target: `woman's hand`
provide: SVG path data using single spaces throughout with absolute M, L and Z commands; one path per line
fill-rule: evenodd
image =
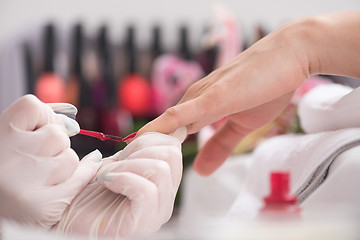
M 290 101 L 292 92 L 297 88 L 312 74 L 334 74 L 360 77 L 359 65 L 360 61 L 360 33 L 356 30 L 360 22 L 360 11 L 352 11 L 352 12 L 321 15 L 292 21 L 285 24 L 253 45 L 234 59 L 228 64 L 216 70 L 204 78 L 190 86 L 178 104 L 168 109 L 160 116 L 140 129 L 137 136 L 149 131 L 168 133 L 182 126 L 186 126 L 189 134 L 195 133 L 205 126 L 227 117 L 227 121 L 225 124 L 201 151 L 195 161 L 195 170 L 202 175 L 207 175 L 214 171 L 225 159 L 237 144 L 245 135 L 271 121 Z M 213 156 L 219 157 L 216 161 Z M 208 155 L 207 151 L 213 153 Z M 215 150 L 220 152 L 215 154 Z

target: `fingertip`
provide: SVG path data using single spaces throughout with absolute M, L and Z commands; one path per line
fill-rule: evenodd
M 169 134 L 175 131 L 179 128 L 186 125 L 183 124 L 183 123 L 181 115 L 182 111 L 181 110 L 180 105 L 176 105 L 170 108 L 169 108 L 162 114 L 153 120 L 142 127 L 138 132 L 138 133 L 135 138 L 146 132 L 157 132 L 165 134 Z
M 127 144 L 131 143 L 133 139 L 135 139 L 137 135 L 137 132 L 134 132 L 132 133 L 127 136 L 123 138 L 123 141 Z
M 87 155 L 81 159 L 80 164 L 80 166 L 84 169 L 88 169 L 86 170 L 88 173 L 88 177 L 93 178 L 96 174 L 100 168 L 102 164 L 102 155 L 100 151 L 96 149 L 97 150 L 95 150 Z
M 76 115 L 78 111 L 76 107 L 73 105 L 69 103 L 47 103 L 47 105 L 48 105 L 52 108 L 54 112 L 61 113 L 67 115 L 75 116 Z
M 218 155 L 222 152 L 217 149 L 217 145 L 212 143 L 211 141 L 208 141 L 204 146 L 199 152 L 196 157 L 193 163 L 194 170 L 200 175 L 203 176 L 208 176 L 212 174 L 223 161 L 221 159 L 221 155 Z
M 79 133 L 80 131 L 80 127 L 77 121 L 66 116 L 62 114 L 56 114 L 56 123 L 60 125 L 64 130 L 69 137 L 73 136 Z
M 143 134 L 147 132 L 160 132 L 162 131 L 161 128 L 156 128 L 158 119 L 155 119 L 150 122 L 146 124 L 136 132 L 132 134 L 136 134 L 129 139 L 126 139 L 128 136 L 124 138 L 124 140 L 128 145 L 136 139 Z
M 158 119 L 157 121 L 158 118 L 156 118 L 139 129 L 134 137 L 131 141 L 132 141 L 138 137 L 146 132 L 155 132 L 157 128 L 156 126 L 158 125 L 157 123 Z M 161 129 L 159 128 L 158 128 L 159 130 Z
M 214 161 L 210 158 L 205 157 L 207 156 L 202 156 L 201 152 L 200 152 L 193 162 L 193 167 L 196 173 L 197 172 L 200 176 L 204 176 L 205 177 L 211 175 L 217 168 L 213 166 Z
M 102 161 L 102 156 L 101 152 L 97 149 L 93 151 L 87 155 L 81 160 L 84 161 L 89 161 L 93 162 L 98 163 Z
M 193 163 L 194 170 L 200 175 L 205 176 L 209 176 L 214 172 L 230 157 L 238 143 L 242 138 L 243 136 L 235 132 L 234 132 L 233 128 L 228 125 L 230 124 L 226 124 L 218 130 L 205 144 L 199 152 Z
M 96 174 L 102 164 L 102 155 L 100 151 L 97 149 L 87 155 L 81 159 L 79 166 L 76 172 L 75 176 L 72 176 L 80 183 L 84 183 L 88 182 L 95 177 Z

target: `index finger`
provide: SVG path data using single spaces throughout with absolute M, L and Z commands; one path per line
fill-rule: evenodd
M 24 96 L 20 98 L 10 105 L 10 107 L 3 113 L 3 117 L 9 122 L 10 122 L 19 129 L 27 131 L 32 131 L 37 129 L 41 127 L 50 122 L 54 124 L 54 114 L 51 108 L 34 96 L 29 94 Z
M 49 105 L 42 102 L 35 96 L 30 94 L 24 96 L 20 98 L 16 101 L 5 111 L 1 117 L 19 129 L 26 131 L 33 131 L 38 129 L 42 127 L 47 124 L 56 124 L 62 127 L 68 135 L 73 135 L 78 132 L 79 127 L 76 121 L 64 116 L 59 114 L 55 114 L 53 110 Z
M 208 99 L 214 99 L 207 96 L 203 95 L 185 102 L 179 104 L 167 109 L 164 113 L 152 121 L 143 126 L 138 132 L 137 137 L 146 132 L 158 132 L 166 134 L 169 134 L 181 127 L 187 127 L 187 134 L 192 134 L 199 131 L 203 127 L 222 118 L 224 114 L 220 109 L 222 107 L 214 109 L 215 104 Z

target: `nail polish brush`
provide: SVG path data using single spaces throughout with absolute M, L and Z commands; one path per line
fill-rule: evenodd
M 103 141 L 108 140 L 110 140 L 120 142 L 125 142 L 135 137 L 137 133 L 138 132 L 134 132 L 130 134 L 125 137 L 115 136 L 116 135 L 105 134 L 101 132 L 87 130 L 81 129 L 80 130 L 79 134 L 88 136 L 92 137 L 97 138 Z M 55 110 L 55 113 L 60 114 L 62 114 L 72 119 L 76 120 L 76 115 L 74 114 L 69 113 L 57 112 Z
M 125 137 L 121 137 L 112 135 L 106 134 L 100 132 L 85 130 L 81 129 L 79 133 L 79 134 L 93 137 L 97 138 L 103 141 L 108 140 L 110 140 L 120 142 L 125 142 L 133 138 L 134 138 L 137 133 L 137 132 L 132 133 Z

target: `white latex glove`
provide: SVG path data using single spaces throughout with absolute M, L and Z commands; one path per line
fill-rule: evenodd
M 181 144 L 186 136 L 186 127 L 179 129 L 170 135 L 151 132 L 143 134 L 134 140 L 121 151 L 110 157 L 103 160 L 103 164 L 99 171 L 96 180 L 92 181 L 74 200 L 57 226 L 57 231 L 65 234 L 70 233 L 87 234 L 91 237 L 105 236 L 125 238 L 144 237 L 156 231 L 170 219 L 177 190 L 179 186 L 182 174 L 182 163 Z
M 55 114 L 51 106 L 55 107 L 58 112 L 76 114 L 76 108 L 69 104 L 60 104 L 48 105 L 42 102 L 32 95 L 26 95 L 17 100 L 0 116 L 0 203 L 0 216 L 12 220 L 22 223 L 40 226 L 48 230 L 59 221 L 64 211 L 73 199 L 95 176 L 97 171 L 101 164 L 101 153 L 97 150 L 87 155 L 80 163 L 78 156 L 70 147 L 69 136 L 80 132 L 78 123 L 62 114 Z

